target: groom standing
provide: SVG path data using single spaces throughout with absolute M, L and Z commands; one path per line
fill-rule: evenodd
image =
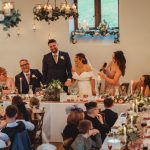
M 48 84 L 53 80 L 57 80 L 61 81 L 64 85 L 64 89 L 67 93 L 67 86 L 70 86 L 71 82 L 72 75 L 71 70 L 72 67 L 70 58 L 68 53 L 58 50 L 58 48 L 57 43 L 55 39 L 51 39 L 48 41 L 48 45 L 51 51 L 51 52 L 45 55 L 44 54 L 43 63 L 43 68 L 42 68 L 44 79 L 46 83 L 47 84 Z

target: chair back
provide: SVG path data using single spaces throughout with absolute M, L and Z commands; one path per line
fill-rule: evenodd
M 6 142 L 6 147 L 2 148 L 0 148 L 0 150 L 10 150 L 11 142 L 9 141 Z
M 32 144 L 33 149 L 35 149 L 38 145 L 42 144 L 42 129 L 44 116 L 45 112 L 44 107 L 43 110 L 37 112 L 36 115 L 37 116 L 35 120 L 34 118 L 31 122 L 35 125 L 35 129 L 34 130 L 30 132 L 30 137 Z
M 122 95 L 125 96 L 128 92 L 129 87 L 129 83 L 122 83 L 119 88 L 119 92 L 121 96 Z

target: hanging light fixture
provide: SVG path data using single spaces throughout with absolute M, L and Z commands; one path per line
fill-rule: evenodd
M 69 17 L 73 17 L 74 18 L 78 17 L 77 9 L 75 4 L 72 5 L 72 6 L 68 4 L 66 0 L 65 1 L 65 2 L 60 5 L 60 8 L 56 6 L 56 0 L 55 1 L 55 5 L 53 9 L 52 5 L 49 2 L 49 0 L 47 0 L 47 3 L 45 4 L 39 4 L 35 5 L 34 9 L 33 7 L 33 12 L 35 16 L 35 19 L 39 21 L 45 20 L 46 22 L 50 23 L 50 21 L 54 21 L 58 20 L 60 16 L 65 17 L 63 18 L 68 19 Z
M 4 25 L 3 30 L 7 31 L 8 29 L 9 28 L 17 26 L 20 21 L 21 21 L 20 16 L 19 10 L 15 10 L 14 6 L 14 2 L 10 1 L 6 2 L 5 0 L 2 5 L 2 0 L 0 3 L 1 3 L 0 6 L 0 24 L 3 24 Z

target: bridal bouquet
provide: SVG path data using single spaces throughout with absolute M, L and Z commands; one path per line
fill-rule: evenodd
M 43 100 L 49 101 L 53 100 L 51 101 L 59 101 L 60 99 L 60 93 L 63 89 L 63 87 L 62 83 L 58 80 L 53 80 L 48 86 L 45 90 Z

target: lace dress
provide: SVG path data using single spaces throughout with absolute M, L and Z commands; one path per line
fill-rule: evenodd
M 115 92 L 116 88 L 119 88 L 119 82 L 118 82 L 114 85 L 115 84 L 111 84 L 106 81 L 105 82 L 105 93 L 112 95 L 115 95 Z M 113 79 L 115 75 L 115 72 L 111 70 L 109 68 L 105 70 L 107 71 L 105 73 L 108 78 Z

